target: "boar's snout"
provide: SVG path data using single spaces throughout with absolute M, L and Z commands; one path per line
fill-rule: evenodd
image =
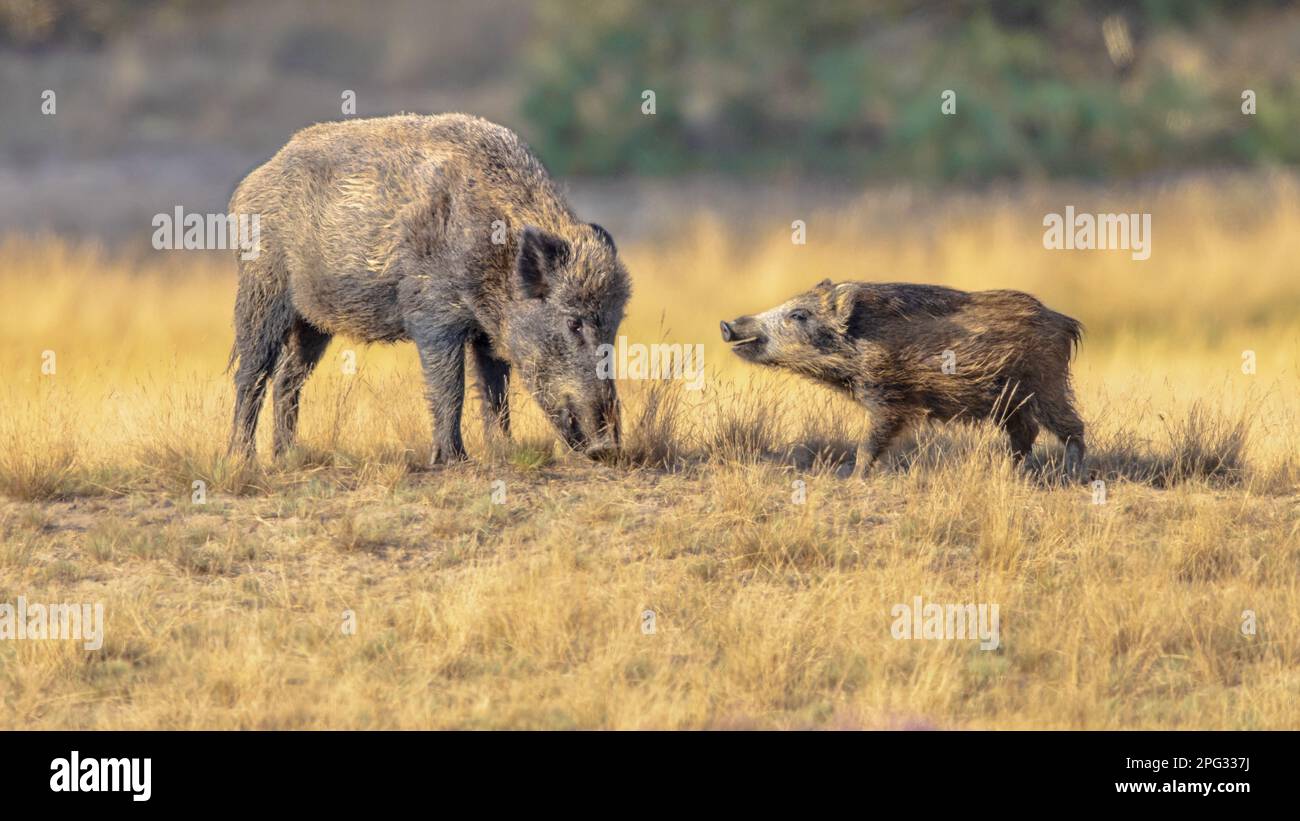
M 586 450 L 585 455 L 594 461 L 603 462 L 607 462 L 612 460 L 617 456 L 618 452 L 617 446 L 611 443 L 598 443 L 592 445 Z
M 733 351 L 743 358 L 754 359 L 758 357 L 767 342 L 766 335 L 762 332 L 759 321 L 751 316 L 744 316 L 728 322 L 723 320 L 720 324 L 721 332 L 723 341 L 730 344 Z
M 572 450 L 577 451 L 596 461 L 609 461 L 617 456 L 621 443 L 618 399 L 612 383 L 608 383 L 599 390 L 597 400 L 586 402 L 571 396 L 563 405 L 557 415 L 556 423 L 566 443 Z

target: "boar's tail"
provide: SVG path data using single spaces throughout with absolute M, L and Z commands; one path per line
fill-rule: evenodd
M 1062 321 L 1062 325 L 1068 340 L 1068 357 L 1072 358 L 1077 354 L 1085 329 L 1081 322 L 1065 315 L 1059 314 Z

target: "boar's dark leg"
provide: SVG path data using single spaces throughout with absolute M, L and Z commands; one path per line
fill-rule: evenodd
M 1062 441 L 1066 449 L 1065 466 L 1067 474 L 1072 478 L 1078 479 L 1082 476 L 1086 449 L 1084 441 L 1084 424 L 1066 396 L 1040 398 L 1038 404 L 1038 416 L 1043 425 Z
M 235 408 L 228 453 L 252 457 L 255 452 L 255 437 L 258 418 L 265 394 L 267 377 L 270 367 L 261 367 L 250 359 L 247 367 L 242 359 L 235 377 L 236 389 Z
M 235 374 L 236 399 L 228 453 L 252 457 L 255 450 L 255 433 L 268 379 L 279 359 L 295 315 L 287 292 L 277 286 L 274 277 L 255 272 L 242 272 L 235 308 L 235 343 L 231 358 L 239 362 Z
M 299 402 L 302 387 L 323 354 L 332 337 L 298 316 L 294 321 L 273 379 L 273 396 L 275 419 L 273 446 L 276 457 L 284 454 L 292 445 L 295 437 L 299 411 Z
M 431 321 L 425 315 L 408 318 L 408 331 L 418 350 L 426 382 L 426 395 L 434 421 L 434 443 L 432 463 L 436 464 L 464 460 L 466 455 L 460 430 L 464 397 L 466 331 Z
M 1017 462 L 1021 461 L 1029 455 L 1039 432 L 1039 425 L 1026 410 L 1020 409 L 1003 422 L 1003 428 L 1010 437 L 1013 456 Z
M 479 334 L 472 339 L 471 343 L 477 374 L 477 382 L 483 406 L 483 419 L 485 431 L 489 436 L 497 432 L 509 437 L 510 429 L 508 394 L 508 385 L 510 373 L 510 363 L 493 356 L 489 339 L 485 335 Z
M 907 426 L 910 420 L 908 415 L 877 409 L 872 429 L 865 442 L 858 448 L 854 470 L 855 475 L 865 476 L 867 470 L 878 461 L 881 456 L 898 437 Z

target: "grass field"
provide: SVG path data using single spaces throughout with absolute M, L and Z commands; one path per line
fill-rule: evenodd
M 283 463 L 236 464 L 223 458 L 232 394 L 225 367 L 234 292 L 233 260 L 186 252 L 129 257 L 63 239 L 10 236 L 0 246 L 0 601 L 103 602 L 104 648 L 88 652 L 76 641 L 0 641 L 0 726 L 12 728 L 540 728 L 971 728 L 1300 728 L 1300 417 L 1300 183 L 1278 175 L 1188 181 L 1114 193 L 1028 189 L 951 198 L 885 191 L 844 212 L 797 214 L 771 225 L 729 226 L 705 213 L 689 216 L 675 235 L 621 244 L 636 287 L 624 331 L 631 341 L 704 343 L 709 376 L 700 392 L 672 382 L 622 384 L 628 452 L 622 464 L 604 467 L 561 452 L 530 399 L 515 391 L 515 441 L 484 441 L 473 406 L 465 416 L 469 465 L 427 470 L 430 431 L 413 347 L 365 347 L 336 339 L 305 392 L 300 449 Z M 1001 437 L 986 427 L 924 428 L 864 480 L 847 470 L 865 414 L 823 390 L 736 362 L 717 338 L 717 320 L 767 307 L 825 277 L 1025 289 L 1089 327 L 1074 372 L 1094 470 L 1106 491 L 1056 480 L 1061 446 L 1044 434 L 1027 469 L 1013 467 Z M 1122 252 L 1044 251 L 1042 216 L 1065 208 L 1153 214 L 1153 256 L 1143 263 Z M 970 640 L 894 640 L 892 608 L 920 596 L 928 602 L 998 604 L 1001 646 L 985 652 Z M 790 243 L 791 219 L 808 221 L 807 245 Z

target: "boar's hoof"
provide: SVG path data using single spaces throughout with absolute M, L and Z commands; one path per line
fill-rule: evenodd
M 468 461 L 468 456 L 464 450 L 435 448 L 430 463 L 431 466 L 456 464 L 462 462 Z

